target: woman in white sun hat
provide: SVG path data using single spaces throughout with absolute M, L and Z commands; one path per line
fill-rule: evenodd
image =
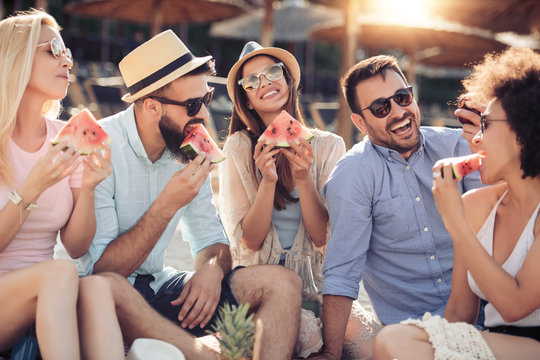
M 234 104 L 228 137 L 223 150 L 228 159 L 219 165 L 220 193 L 220 214 L 231 243 L 234 265 L 280 264 L 297 271 L 304 281 L 304 309 L 301 314 L 301 323 L 296 355 L 300 357 L 306 357 L 319 351 L 322 345 L 321 325 L 319 319 L 320 293 L 322 282 L 322 267 L 326 245 L 329 235 L 328 211 L 321 190 L 336 163 L 345 153 L 345 145 L 340 137 L 332 133 L 315 129 L 310 129 L 314 136 L 309 142 L 300 138 L 300 145 L 290 141 L 289 148 L 274 148 L 275 143 L 267 146 L 257 140 L 283 109 L 301 123 L 305 124 L 299 105 L 298 90 L 300 79 L 300 68 L 294 56 L 284 49 L 273 47 L 265 48 L 252 41 L 245 45 L 239 59 L 230 70 L 227 79 L 227 90 Z M 361 322 L 372 323 L 373 319 L 356 303 L 358 326 L 350 326 L 355 329 L 364 328 Z

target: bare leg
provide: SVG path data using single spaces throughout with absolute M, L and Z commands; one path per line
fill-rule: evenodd
M 204 346 L 186 331 L 162 316 L 152 308 L 131 284 L 123 277 L 115 273 L 107 273 L 98 274 L 107 279 L 111 286 L 116 307 L 116 311 L 124 339 L 130 344 L 137 338 L 150 338 L 164 341 L 174 345 L 181 350 L 187 359 L 199 359 L 203 360 L 210 359 L 214 360 L 218 359 L 217 354 Z
M 494 333 L 490 333 L 485 330 L 482 335 L 492 351 L 496 359 L 509 360 L 517 359 L 524 360 L 538 360 L 540 356 L 540 342 L 529 338 Z
M 74 264 L 68 260 L 56 260 L 41 263 L 0 275 L 0 334 L 0 350 L 8 349 L 21 337 L 35 321 L 37 336 L 39 341 L 41 354 L 44 359 L 79 359 L 79 340 L 77 327 L 76 306 L 78 287 L 78 277 Z
M 109 282 L 104 278 L 97 276 L 90 276 L 80 280 L 78 307 L 78 315 L 80 330 L 81 351 L 83 359 L 124 359 L 124 350 L 122 337 L 116 314 L 112 293 Z
M 405 360 L 410 359 L 422 360 L 427 359 L 431 360 L 434 356 L 434 350 L 429 342 L 427 333 L 422 329 L 414 325 L 404 325 L 398 324 L 384 327 L 379 333 L 376 338 L 374 346 L 374 356 L 376 360 L 395 359 Z
M 301 300 L 301 281 L 297 274 L 278 265 L 258 265 L 237 270 L 231 280 L 231 289 L 239 303 L 250 303 L 250 307 L 255 311 L 255 319 L 262 322 L 263 332 L 261 348 L 261 360 L 269 359 L 276 360 L 291 359 L 298 335 Z

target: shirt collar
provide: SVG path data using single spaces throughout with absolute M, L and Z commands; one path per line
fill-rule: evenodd
M 366 142 L 372 145 L 375 150 L 384 157 L 387 161 L 411 162 L 419 156 L 423 152 L 425 145 L 425 137 L 420 127 L 419 134 L 419 146 L 417 150 L 412 153 L 408 161 L 404 160 L 400 153 L 393 149 L 388 148 L 374 143 L 370 140 L 366 134 Z

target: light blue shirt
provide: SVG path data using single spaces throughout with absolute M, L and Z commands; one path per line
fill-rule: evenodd
M 323 294 L 341 295 L 357 299 L 360 279 L 364 281 L 364 285 L 377 316 L 385 324 L 396 323 L 409 317 L 419 318 L 427 311 L 439 315 L 443 314 L 450 292 L 453 262 L 453 243 L 436 208 L 431 190 L 432 186 L 432 166 L 439 159 L 470 154 L 469 145 L 461 137 L 461 130 L 435 127 L 421 127 L 420 148 L 406 162 L 397 151 L 373 144 L 367 137 L 355 146 L 340 160 L 323 189 L 323 193 L 327 198 L 332 234 L 327 249 L 323 272 Z M 481 186 L 479 176 L 477 172 L 465 177 L 459 184 L 460 190 L 464 191 Z
M 134 118 L 133 105 L 126 110 L 103 120 L 99 123 L 112 139 L 111 150 L 112 173 L 95 188 L 95 206 L 97 226 L 96 233 L 87 255 L 80 259 L 78 266 L 84 276 L 92 273 L 94 264 L 98 261 L 109 244 L 117 237 L 133 227 L 146 212 L 168 182 L 173 174 L 186 166 L 176 162 L 169 151 L 165 151 L 160 159 L 154 163 L 149 160 L 139 136 Z M 164 269 L 164 260 L 165 252 L 180 222 L 183 239 L 191 244 L 192 257 L 209 245 L 220 243 L 229 245 L 212 199 L 212 191 L 209 177 L 201 188 L 197 196 L 187 205 L 179 209 L 167 226 L 151 252 L 141 265 L 128 279 L 133 284 L 136 274 L 152 274 L 156 279 L 150 286 L 156 291 L 176 270 L 169 267 Z

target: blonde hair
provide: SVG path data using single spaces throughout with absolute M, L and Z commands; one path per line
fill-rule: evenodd
M 17 113 L 23 95 L 30 79 L 34 57 L 41 31 L 42 25 L 48 25 L 59 31 L 60 27 L 54 18 L 43 11 L 33 9 L 25 12 L 19 12 L 15 15 L 0 21 L 0 183 L 8 184 L 12 179 L 9 173 L 10 167 L 8 159 L 8 141 L 11 136 L 15 126 Z M 57 118 L 61 108 L 59 100 L 52 100 L 45 102 L 41 114 Z

